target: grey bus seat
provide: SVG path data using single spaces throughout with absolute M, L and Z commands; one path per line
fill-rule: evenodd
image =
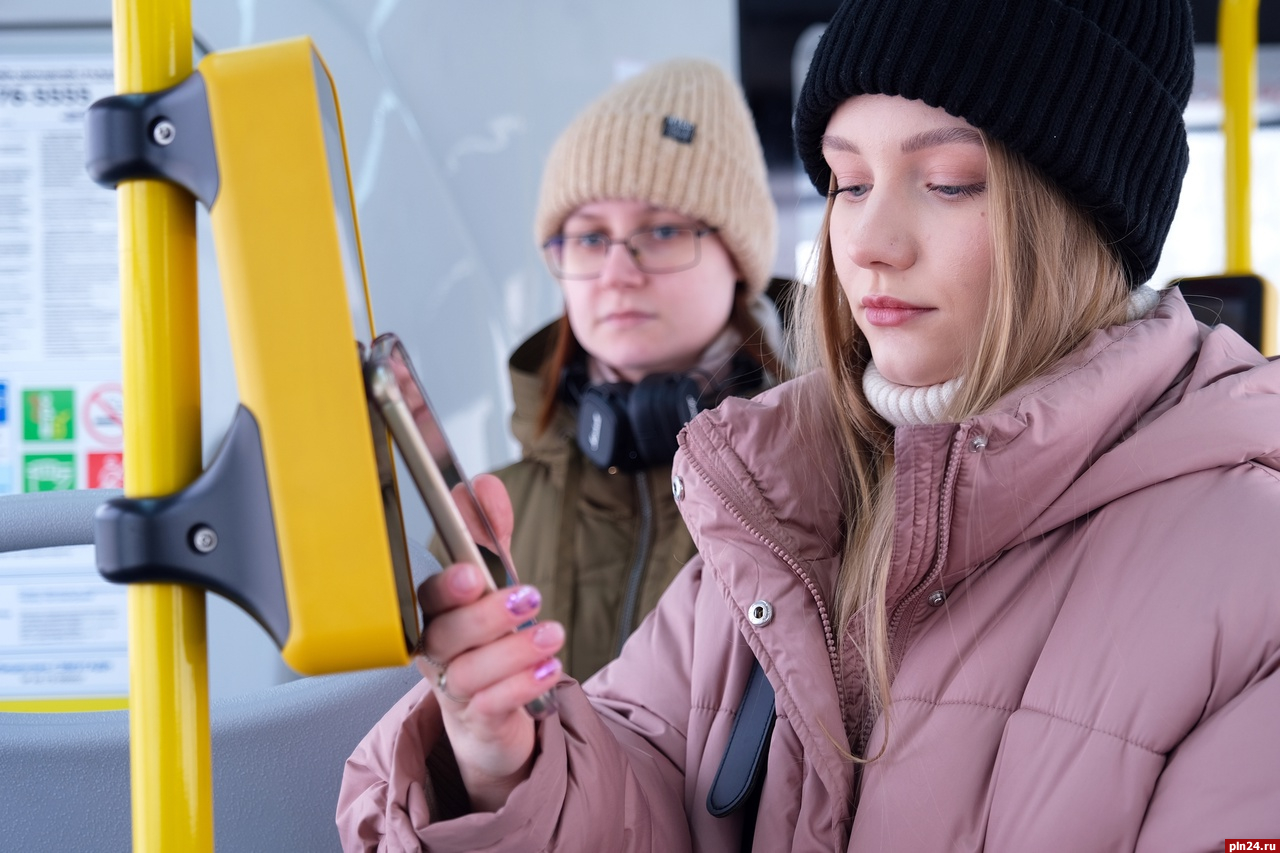
M 421 677 L 413 666 L 301 679 L 250 693 L 210 701 L 215 846 L 220 852 L 340 850 L 333 818 L 345 759 L 382 714 Z M 5 850 L 128 851 L 132 845 L 131 827 L 128 711 L 78 713 L 0 713 L 0 826 L 4 827 Z M 92 513 L 101 502 L 120 493 L 106 491 L 0 496 L 0 551 L 92 542 Z M 423 548 L 413 548 L 415 578 L 438 567 Z

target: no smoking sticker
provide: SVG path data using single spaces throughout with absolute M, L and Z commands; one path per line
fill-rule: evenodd
M 87 435 L 96 442 L 109 446 L 120 446 L 123 438 L 123 410 L 122 389 L 120 385 L 112 383 L 99 386 L 88 394 L 82 409 L 82 421 Z

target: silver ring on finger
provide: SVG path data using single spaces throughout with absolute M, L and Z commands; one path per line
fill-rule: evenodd
M 466 704 L 469 699 L 456 696 L 450 693 L 447 688 L 447 666 L 441 668 L 436 679 L 435 686 L 438 692 L 446 698 L 455 703 L 460 704 Z

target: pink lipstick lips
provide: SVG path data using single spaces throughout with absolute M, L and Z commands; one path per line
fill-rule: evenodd
M 891 327 L 901 325 L 931 310 L 930 308 L 919 307 L 895 298 L 883 295 L 869 295 L 863 297 L 861 301 L 867 323 L 879 327 Z

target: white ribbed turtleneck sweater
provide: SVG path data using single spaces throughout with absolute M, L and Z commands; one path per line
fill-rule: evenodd
M 878 371 L 873 362 L 869 362 L 863 374 L 863 390 L 871 407 L 894 427 L 940 423 L 945 421 L 945 411 L 961 384 L 961 378 L 957 377 L 940 384 L 920 387 L 899 385 L 888 380 Z M 1160 292 L 1144 285 L 1133 289 L 1130 297 L 1127 318 L 1130 322 L 1148 314 L 1159 302 Z

